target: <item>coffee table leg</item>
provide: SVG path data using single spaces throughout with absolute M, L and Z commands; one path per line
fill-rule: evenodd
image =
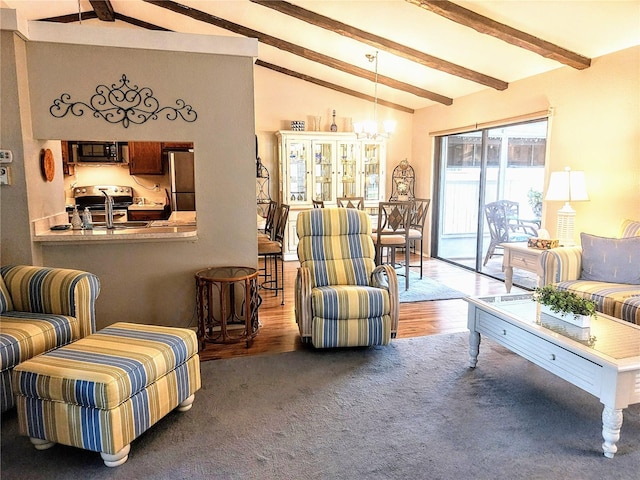
M 479 333 L 474 331 L 470 331 L 469 338 L 469 351 L 470 357 L 469 359 L 471 368 L 475 368 L 477 363 L 477 359 L 479 352 L 480 341 L 481 341 Z
M 504 268 L 505 274 L 505 281 L 506 293 L 510 293 L 512 287 L 513 281 L 513 267 L 511 266 L 507 266 Z
M 603 429 L 602 433 L 604 440 L 602 446 L 605 456 L 612 459 L 617 450 L 616 442 L 620 439 L 620 432 L 623 420 L 622 409 L 616 409 L 605 405 L 602 413 Z

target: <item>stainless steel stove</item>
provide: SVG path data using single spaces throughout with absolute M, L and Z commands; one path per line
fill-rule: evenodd
M 113 214 L 114 222 L 123 221 L 127 221 L 127 214 L 128 208 L 133 202 L 133 188 L 128 186 L 106 185 L 96 185 L 94 186 L 85 186 L 75 187 L 73 192 L 76 205 L 81 215 L 85 207 L 89 208 L 94 222 L 102 222 L 106 221 L 105 205 L 105 197 L 104 192 L 113 199 Z M 71 208 L 67 210 L 71 210 L 70 215 L 73 209 Z

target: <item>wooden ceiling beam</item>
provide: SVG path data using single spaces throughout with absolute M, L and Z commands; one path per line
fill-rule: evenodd
M 258 59 L 254 64 L 262 67 L 299 79 L 352 96 L 374 102 L 375 98 L 357 91 L 353 90 L 304 74 L 275 65 Z M 415 110 L 404 106 L 383 100 L 378 98 L 377 103 L 403 112 L 413 114 Z
M 490 76 L 471 70 L 379 36 L 359 29 L 284 1 L 276 0 L 249 0 L 252 2 L 290 16 L 349 38 L 362 42 L 433 69 L 499 90 L 507 89 L 508 83 Z
M 89 0 L 91 5 L 97 16 L 101 21 L 115 22 L 115 15 L 113 7 L 110 0 Z
M 174 31 L 148 22 L 147 22 L 131 17 L 120 14 L 116 12 L 114 17 L 118 20 L 143 28 L 151 30 L 162 31 Z
M 356 76 L 375 82 L 376 77 L 374 72 L 352 65 L 342 61 L 272 36 L 229 21 L 207 13 L 172 1 L 158 0 L 143 0 L 146 2 L 218 27 L 249 38 L 255 38 L 262 43 L 344 72 Z M 378 74 L 378 83 L 422 97 L 446 105 L 451 105 L 453 100 L 445 96 Z
M 481 33 L 490 35 L 503 41 L 580 70 L 588 68 L 591 63 L 591 59 L 501 23 L 462 7 L 448 0 L 406 0 L 407 2 L 444 17 L 459 24 L 472 28 Z

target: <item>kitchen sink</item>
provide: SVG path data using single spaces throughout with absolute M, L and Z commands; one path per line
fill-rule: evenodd
M 113 225 L 115 229 L 126 229 L 145 228 L 149 226 L 150 221 L 127 221 L 123 222 L 114 222 Z M 94 222 L 94 228 L 106 229 L 106 222 Z

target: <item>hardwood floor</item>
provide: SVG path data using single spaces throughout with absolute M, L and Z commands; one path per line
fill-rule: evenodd
M 247 349 L 244 342 L 226 345 L 210 344 L 200 353 L 201 361 L 255 355 L 279 353 L 314 347 L 301 343 L 294 313 L 294 295 L 293 291 L 298 262 L 285 262 L 285 305 L 281 305 L 281 298 L 274 296 L 273 292 L 261 291 L 263 302 L 259 310 L 261 327 L 251 346 Z M 398 338 L 414 337 L 442 333 L 450 333 L 466 331 L 467 315 L 467 303 L 461 299 L 436 301 L 400 304 L 400 315 L 398 333 Z M 435 259 L 424 259 L 424 274 L 451 287 L 472 295 L 492 295 L 506 292 L 503 282 L 470 271 Z M 514 285 L 512 293 L 523 291 Z

